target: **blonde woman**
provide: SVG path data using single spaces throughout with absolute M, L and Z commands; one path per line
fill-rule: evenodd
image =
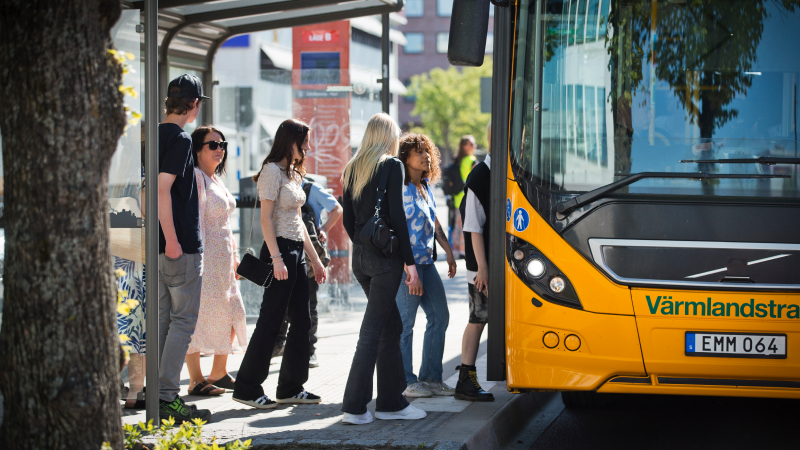
M 397 158 L 400 129 L 387 114 L 376 114 L 369 121 L 361 145 L 351 161 L 346 166 L 342 177 L 343 187 L 343 224 L 354 245 L 352 267 L 355 276 L 368 297 L 368 303 L 359 334 L 359 338 L 345 390 L 343 402 L 343 423 L 366 424 L 373 422 L 373 415 L 366 409 L 373 395 L 373 376 L 377 362 L 378 390 L 376 405 L 376 417 L 383 420 L 424 418 L 427 413 L 410 405 L 403 395 L 406 385 L 400 342 L 403 325 L 395 299 L 405 267 L 409 287 L 418 285 L 418 276 L 413 255 L 403 206 L 404 164 Z M 375 214 L 381 170 L 389 170 L 388 182 L 380 211 L 399 240 L 399 248 L 389 257 L 380 256 L 362 244 L 359 235 L 364 225 Z

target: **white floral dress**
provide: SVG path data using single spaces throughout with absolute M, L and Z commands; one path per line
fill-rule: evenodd
M 217 177 L 210 177 L 196 167 L 195 174 L 197 180 L 199 207 L 204 249 L 203 258 L 203 276 L 200 306 L 196 328 L 187 353 L 232 354 L 231 329 L 234 331 L 240 347 L 244 348 L 247 344 L 246 317 L 242 298 L 235 281 L 234 263 L 237 257 L 236 246 L 231 226 L 231 216 L 235 209 L 236 201 L 234 197 Z

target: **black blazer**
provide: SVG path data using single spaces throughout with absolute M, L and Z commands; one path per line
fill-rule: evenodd
M 382 202 L 381 215 L 388 219 L 390 227 L 398 238 L 400 242 L 399 250 L 406 265 L 414 265 L 415 261 L 411 247 L 403 203 L 404 171 L 403 163 L 398 158 L 389 158 L 380 163 L 370 180 L 363 189 L 359 198 L 354 199 L 349 189 L 345 189 L 343 193 L 343 224 L 352 242 L 361 243 L 359 236 L 361 230 L 366 223 L 374 214 L 377 201 L 377 189 L 379 182 L 381 170 L 385 164 L 391 164 L 391 170 L 387 184 L 387 198 Z

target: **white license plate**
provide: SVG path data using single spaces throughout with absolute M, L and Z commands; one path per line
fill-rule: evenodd
M 768 358 L 785 359 L 787 354 L 786 335 L 778 334 L 717 333 L 708 332 L 686 332 L 685 339 L 685 355 L 691 356 L 729 357 L 750 358 Z

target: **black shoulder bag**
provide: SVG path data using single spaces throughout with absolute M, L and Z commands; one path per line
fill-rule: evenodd
M 236 271 L 238 275 L 266 289 L 270 287 L 274 277 L 273 267 L 272 263 L 268 263 L 255 256 L 255 252 L 251 245 L 252 230 L 254 223 L 254 218 L 256 214 L 256 209 L 259 199 L 257 194 L 253 210 L 253 215 L 251 221 L 251 227 L 248 239 L 248 246 L 245 254 L 244 254 Z
M 391 166 L 388 160 L 382 165 L 381 174 L 378 187 L 377 201 L 375 209 L 375 213 L 366 223 L 363 227 L 359 235 L 360 239 L 365 246 L 369 248 L 379 256 L 390 258 L 399 246 L 399 239 L 394 235 L 387 222 L 380 214 L 382 201 L 386 196 L 386 188 L 389 175 L 391 171 Z

